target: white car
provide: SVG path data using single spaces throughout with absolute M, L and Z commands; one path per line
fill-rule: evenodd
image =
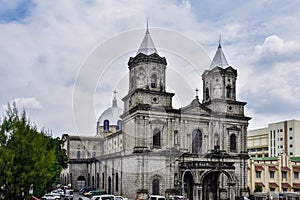
M 121 196 L 115 196 L 115 200 L 128 200 L 128 198 L 125 198 Z
M 42 198 L 42 200 L 60 200 L 61 199 L 59 193 L 58 195 L 54 194 L 45 194 Z
M 86 197 L 79 197 L 79 199 L 77 200 L 90 200 L 90 198 Z
M 150 200 L 165 200 L 167 199 L 163 196 L 157 195 L 149 195 L 151 196 L 147 199 Z
M 113 195 L 97 195 L 95 196 L 94 196 L 90 199 L 93 200 L 115 200 L 115 196 Z

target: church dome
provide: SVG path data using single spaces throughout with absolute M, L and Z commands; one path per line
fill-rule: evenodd
M 117 102 L 116 97 L 114 97 L 112 107 L 111 107 L 107 109 L 102 113 L 98 119 L 98 122 L 99 126 L 103 126 L 105 120 L 108 120 L 110 126 L 111 125 L 118 125 L 118 121 L 121 120 L 120 116 L 123 112 L 123 110 L 119 107 L 117 106 Z

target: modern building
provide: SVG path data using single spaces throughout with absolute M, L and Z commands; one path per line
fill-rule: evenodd
M 159 55 L 148 29 L 136 54 L 129 58 L 128 64 L 129 72 L 129 90 L 126 96 L 122 99 L 124 103 L 124 112 L 117 107 L 117 100 L 114 98 L 112 107 L 107 110 L 99 117 L 95 137 L 81 138 L 82 145 L 77 143 L 76 137 L 64 135 L 63 140 L 70 156 L 69 167 L 61 173 L 61 179 L 64 184 L 71 183 L 76 191 L 84 186 L 94 187 L 116 195 L 122 195 L 131 199 L 145 199 L 149 194 L 170 196 L 176 194 L 184 195 L 190 200 L 197 199 L 204 200 L 229 199 L 233 200 L 237 196 L 248 196 L 247 154 L 247 129 L 250 118 L 244 115 L 245 102 L 236 100 L 236 88 L 237 70 L 229 66 L 220 43 L 210 66 L 202 73 L 203 87 L 203 98 L 201 103 L 197 94 L 190 104 L 178 109 L 173 108 L 172 99 L 175 94 L 166 91 L 166 75 L 167 59 Z M 86 157 L 81 157 L 87 151 L 93 151 Z
M 261 187 L 263 193 L 270 196 L 269 192 L 278 194 L 284 192 L 300 192 L 300 180 L 299 176 L 300 168 L 300 157 L 292 157 L 282 154 L 275 157 L 264 157 L 260 158 L 254 157 L 250 158 L 248 162 L 248 176 L 250 192 L 251 194 L 255 193 L 258 186 Z
M 289 120 L 285 121 L 279 122 L 269 124 L 268 127 L 263 128 L 254 130 L 248 130 L 248 139 L 247 143 L 248 147 L 248 152 L 251 157 L 273 157 L 284 153 L 285 154 L 291 156 L 300 156 L 300 148 L 295 148 L 296 146 L 300 146 L 300 120 Z

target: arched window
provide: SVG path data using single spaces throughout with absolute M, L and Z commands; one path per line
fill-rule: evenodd
M 108 131 L 109 129 L 109 120 L 105 119 L 107 120 L 104 120 L 104 131 Z
M 202 132 L 198 129 L 197 129 L 193 131 L 192 134 L 192 153 L 199 155 L 202 153 Z
M 98 189 L 100 186 L 100 177 L 98 172 L 97 174 L 97 184 L 96 185 Z
M 80 159 L 81 153 L 80 151 L 77 151 L 77 159 Z
M 102 173 L 102 187 L 104 190 L 105 186 L 105 175 L 106 174 Z
M 92 178 L 92 188 L 95 188 L 95 179 L 93 175 Z
M 231 98 L 231 87 L 232 86 L 228 85 L 226 87 L 226 96 L 227 98 Z
M 235 134 L 231 134 L 230 137 L 230 151 L 236 151 L 237 150 L 236 141 L 236 135 Z
M 115 190 L 118 191 L 119 189 L 119 178 L 118 173 L 116 173 L 115 180 Z
M 108 178 L 108 194 L 112 194 L 112 186 L 111 188 L 112 184 L 112 181 L 110 175 Z
M 157 75 L 156 74 L 152 74 L 151 77 L 151 88 L 156 88 L 157 86 Z
M 152 194 L 155 195 L 159 195 L 159 179 L 154 179 L 152 182 Z
M 117 122 L 117 130 L 122 130 L 122 122 L 123 121 L 119 120 Z
M 209 89 L 207 87 L 205 90 L 205 100 L 209 100 L 210 96 L 209 97 L 210 93 L 209 95 Z
M 157 128 L 155 128 L 153 132 L 153 146 L 161 146 L 161 133 L 159 129 Z

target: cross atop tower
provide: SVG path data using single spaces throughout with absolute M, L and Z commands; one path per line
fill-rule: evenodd
M 113 107 L 117 107 L 117 101 L 116 97 L 117 91 L 115 90 L 113 91 L 114 95 L 113 102 Z
M 196 99 L 198 99 L 198 91 L 199 91 L 197 87 L 195 90 L 196 95 Z

